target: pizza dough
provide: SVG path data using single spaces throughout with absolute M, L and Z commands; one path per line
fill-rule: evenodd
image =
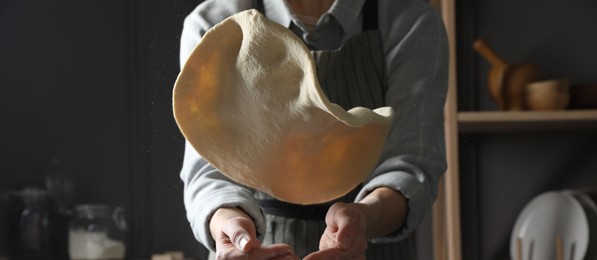
M 372 110 L 358 106 L 348 111 L 329 101 L 323 93 L 317 80 L 315 64 L 310 53 L 302 41 L 286 28 L 269 20 L 255 10 L 248 10 L 229 17 L 208 31 L 189 57 L 174 86 L 173 100 L 174 116 L 179 127 L 184 136 L 202 157 L 231 179 L 239 183 L 265 192 L 283 201 L 300 204 L 324 203 L 344 195 L 365 180 L 377 163 L 389 129 L 393 112 L 389 106 Z

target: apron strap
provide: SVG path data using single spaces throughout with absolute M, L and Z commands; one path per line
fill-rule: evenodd
M 263 0 L 253 0 L 252 3 L 252 5 L 254 8 L 255 9 L 264 15 L 265 15 L 265 10 Z
M 378 28 L 378 13 L 377 0 L 366 0 L 364 5 L 362 9 L 363 19 L 362 23 L 363 31 L 370 30 L 377 30 Z

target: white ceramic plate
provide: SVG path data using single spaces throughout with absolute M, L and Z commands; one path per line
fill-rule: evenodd
M 510 252 L 512 260 L 528 260 L 532 249 L 532 259 L 537 260 L 556 260 L 556 237 L 560 236 L 562 240 L 564 260 L 582 260 L 586 253 L 589 241 L 589 227 L 586 215 L 582 206 L 574 197 L 571 193 L 553 191 L 540 194 L 528 203 L 519 215 L 515 223 L 510 242 Z M 517 252 L 517 244 L 518 239 L 522 239 L 522 259 L 518 259 Z M 573 259 L 569 258 L 573 255 Z
M 589 243 L 588 248 L 585 254 L 585 259 L 597 259 L 597 206 L 593 200 L 590 195 L 581 190 L 570 190 L 569 193 L 575 197 L 583 207 L 588 221 L 589 229 Z

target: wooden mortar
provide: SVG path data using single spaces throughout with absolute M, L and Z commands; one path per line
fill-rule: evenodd
M 530 83 L 541 80 L 542 74 L 537 65 L 523 63 L 519 64 L 509 64 L 494 51 L 484 39 L 480 38 L 475 41 L 473 46 L 475 50 L 479 54 L 490 63 L 491 67 L 488 73 L 488 87 L 490 95 L 496 102 L 500 110 L 523 110 L 527 108 L 525 102 L 525 92 L 526 86 Z

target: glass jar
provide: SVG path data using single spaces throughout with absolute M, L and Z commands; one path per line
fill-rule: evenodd
M 124 215 L 124 209 L 119 207 L 114 207 L 107 205 L 82 204 L 74 207 L 74 216 L 69 225 L 69 255 L 71 259 L 123 259 L 125 254 L 125 238 L 127 227 Z
M 8 252 L 11 259 L 53 259 L 52 252 L 52 227 L 54 218 L 52 212 L 49 197 L 45 189 L 34 187 L 23 187 L 25 188 L 16 189 L 7 193 L 6 198 L 8 201 Z

